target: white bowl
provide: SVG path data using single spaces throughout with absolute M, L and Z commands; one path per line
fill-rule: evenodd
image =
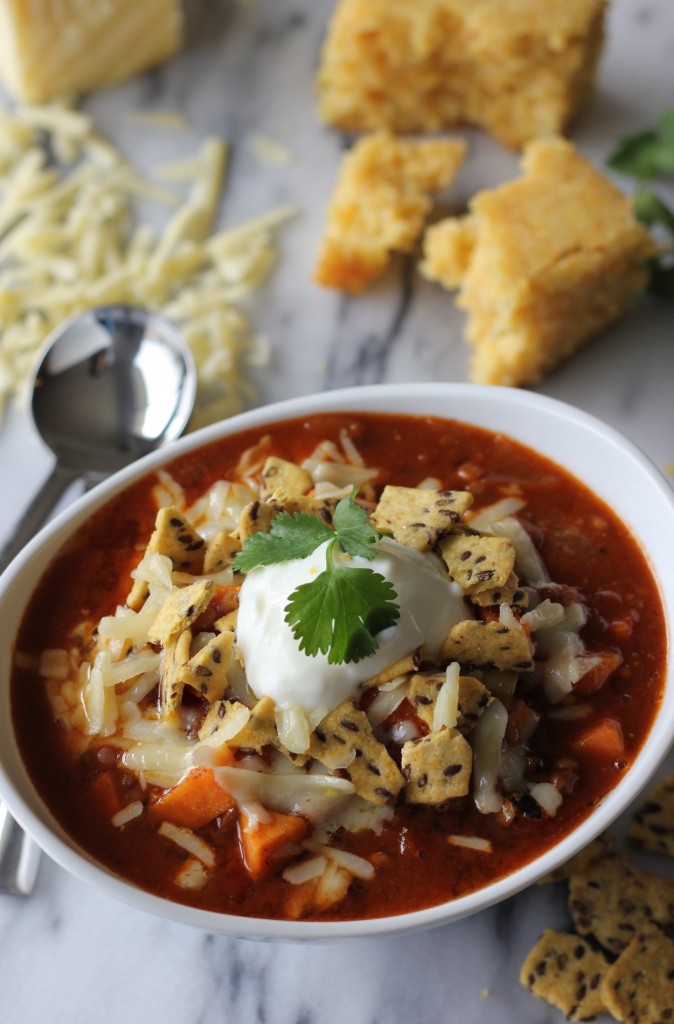
M 28 601 L 48 563 L 64 543 L 92 513 L 131 482 L 202 445 L 246 429 L 309 414 L 339 411 L 368 411 L 443 416 L 509 435 L 567 468 L 612 507 L 639 540 L 658 583 L 666 617 L 669 651 L 674 633 L 674 494 L 659 473 L 632 443 L 596 419 L 568 405 L 526 391 L 461 384 L 412 384 L 361 387 L 293 399 L 251 411 L 200 431 L 116 474 L 59 516 L 31 542 L 0 579 L 0 794 L 18 821 L 53 859 L 77 876 L 130 905 L 187 924 L 240 937 L 305 940 L 402 933 L 450 922 L 489 906 L 517 892 L 568 859 L 612 823 L 644 787 L 667 752 L 674 736 L 674 668 L 668 664 L 664 699 L 646 743 L 626 775 L 587 818 L 553 848 L 515 872 L 475 892 L 434 907 L 392 917 L 341 922 L 295 922 L 238 917 L 200 910 L 151 895 L 109 873 L 79 848 L 57 824 L 33 787 L 21 758 L 12 729 L 9 688 L 13 642 Z

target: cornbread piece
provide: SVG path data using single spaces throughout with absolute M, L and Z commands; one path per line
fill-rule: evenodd
M 414 141 L 394 138 L 384 131 L 358 142 L 342 161 L 339 177 L 328 212 L 327 226 L 314 276 L 319 284 L 357 294 L 385 270 L 391 252 L 411 252 L 423 230 L 424 223 L 431 206 L 430 194 L 442 191 L 452 182 L 465 154 L 465 143 L 459 140 Z
M 124 80 L 171 57 L 182 45 L 182 8 L 178 0 L 74 0 L 4 0 L 0 6 L 0 75 L 14 94 L 23 100 L 38 102 L 88 91 Z
M 569 1020 L 580 1021 L 591 1019 L 603 1011 L 604 1005 L 601 995 L 601 983 L 610 967 L 603 955 L 593 950 L 589 943 L 573 934 L 558 933 L 547 928 L 521 967 L 520 982 L 535 995 L 563 1011 Z
M 563 139 L 549 139 L 530 143 L 522 160 L 522 178 L 476 195 L 470 203 L 471 212 L 462 219 L 446 219 L 427 231 L 422 274 L 450 289 L 460 289 L 456 304 L 469 312 L 467 339 L 474 347 L 470 376 L 477 382 L 510 385 L 532 384 L 627 310 L 648 282 L 647 261 L 655 254 L 655 246 L 647 230 L 636 221 L 630 201 Z
M 602 45 L 606 0 L 423 0 L 341 0 L 335 11 L 325 43 L 318 81 L 320 98 L 319 113 L 324 121 L 352 133 L 387 127 L 398 132 L 434 131 L 467 123 L 485 128 L 508 146 L 519 147 L 531 138 L 562 132 L 579 109 L 590 91 Z
M 605 1007 L 617 1020 L 635 1024 L 657 1024 L 674 1019 L 674 944 L 656 926 L 650 925 L 639 932 L 604 977 L 601 988 L 601 994 Z

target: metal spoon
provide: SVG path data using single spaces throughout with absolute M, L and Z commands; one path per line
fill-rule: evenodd
M 44 354 L 33 381 L 31 412 L 39 434 L 57 458 L 54 468 L 0 554 L 0 574 L 41 527 L 69 486 L 80 478 L 88 486 L 180 435 L 187 425 L 195 400 L 196 374 L 191 354 L 182 335 L 169 320 L 140 308 L 118 305 L 93 309 L 77 315 L 56 329 L 46 342 Z M 34 886 L 40 851 L 0 804 L 0 892 L 28 894 Z

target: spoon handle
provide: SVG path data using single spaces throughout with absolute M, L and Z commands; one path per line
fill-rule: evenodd
M 4 571 L 13 559 L 33 537 L 43 525 L 68 487 L 78 477 L 77 473 L 65 468 L 57 462 L 49 476 L 19 521 L 10 539 L 0 551 L 0 574 Z

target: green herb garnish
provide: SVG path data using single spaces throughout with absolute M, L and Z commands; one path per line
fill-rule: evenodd
M 400 613 L 393 585 L 380 574 L 368 568 L 357 568 L 336 563 L 334 556 L 340 552 L 373 560 L 381 536 L 371 524 L 365 511 L 355 503 L 355 487 L 353 494 L 337 503 L 333 519 L 334 530 L 318 519 L 305 513 L 282 512 L 273 519 L 270 531 L 250 535 L 235 559 L 232 567 L 238 571 L 247 572 L 257 567 L 306 557 L 327 540 L 326 569 L 310 582 L 299 586 L 293 591 L 285 608 L 285 621 L 291 626 L 294 637 L 300 642 L 300 649 L 309 655 L 327 654 L 329 664 L 356 662 L 374 653 L 377 648 L 376 633 L 396 623 Z
M 656 127 L 627 137 L 621 140 L 607 161 L 610 167 L 637 180 L 639 185 L 634 197 L 634 207 L 637 218 L 648 227 L 659 227 L 669 234 L 674 244 L 674 213 L 667 205 L 662 198 L 644 185 L 662 176 L 674 173 L 674 107 L 666 111 Z M 671 244 L 669 250 L 651 261 L 650 289 L 655 293 L 668 298 L 674 298 L 674 255 Z

